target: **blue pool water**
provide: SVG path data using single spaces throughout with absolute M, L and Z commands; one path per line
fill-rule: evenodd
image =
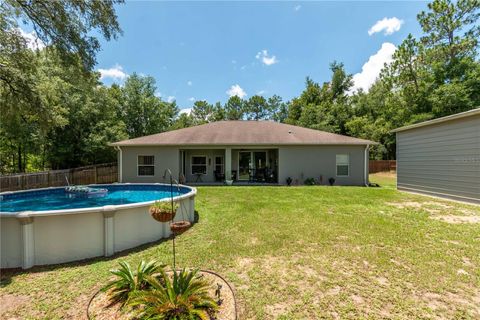
M 0 195 L 0 212 L 39 211 L 99 207 L 107 205 L 119 205 L 158 200 L 170 197 L 170 186 L 162 185 L 102 185 L 92 187 L 104 188 L 108 189 L 108 193 L 102 197 L 87 197 L 85 196 L 75 197 L 65 192 L 65 188 L 60 188 L 40 190 L 34 190 L 9 194 Z M 190 188 L 173 186 L 173 197 L 191 192 Z

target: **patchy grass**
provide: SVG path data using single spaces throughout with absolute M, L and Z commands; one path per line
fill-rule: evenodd
M 340 318 L 344 319 L 377 318 L 411 319 L 416 318 L 450 318 L 475 319 L 480 317 L 480 223 L 449 223 L 435 217 L 444 216 L 480 216 L 480 208 L 396 191 L 393 178 L 383 175 L 372 175 L 371 180 L 384 186 L 380 188 L 348 187 L 201 187 L 195 204 L 200 216 L 200 222 L 177 239 L 177 263 L 181 266 L 196 267 L 214 270 L 226 276 L 236 288 L 243 319 Z M 3 311 L 4 301 L 16 304 L 4 311 L 0 318 L 18 317 L 23 318 L 67 319 L 84 318 L 88 298 L 110 278 L 108 270 L 116 266 L 118 261 L 124 259 L 134 264 L 141 260 L 154 258 L 166 263 L 171 262 L 171 241 L 163 241 L 111 259 L 98 259 L 84 263 L 36 268 L 27 272 L 3 273 L 0 303 Z

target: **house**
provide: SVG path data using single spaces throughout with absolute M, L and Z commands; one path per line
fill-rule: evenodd
M 220 121 L 197 126 L 111 143 L 118 150 L 119 176 L 120 182 L 165 182 L 164 174 L 166 169 L 170 169 L 174 177 L 184 183 L 211 183 L 232 180 L 240 182 L 254 182 L 286 184 L 287 178 L 291 178 L 294 184 L 303 184 L 305 179 L 312 178 L 319 184 L 328 184 L 329 178 L 334 178 L 337 185 L 364 185 L 368 183 L 368 147 L 375 142 L 271 121 Z
M 465 112 L 416 124 L 395 129 L 397 145 L 397 189 L 411 191 L 476 203 L 480 203 L 480 108 Z

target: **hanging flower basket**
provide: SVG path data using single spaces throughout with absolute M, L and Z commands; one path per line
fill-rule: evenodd
M 180 234 L 186 231 L 191 225 L 192 224 L 188 221 L 176 221 L 178 222 L 173 222 L 170 224 L 170 228 L 173 233 L 176 234 Z
M 173 206 L 173 212 L 172 210 L 172 206 L 170 202 L 156 202 L 155 204 L 150 207 L 149 211 L 152 217 L 156 220 L 160 222 L 166 222 L 171 221 L 174 219 L 178 205 L 175 202 Z

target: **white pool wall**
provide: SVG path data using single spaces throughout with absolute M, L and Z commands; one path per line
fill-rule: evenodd
M 164 238 L 168 238 L 171 234 L 169 222 L 163 223 L 158 222 L 151 217 L 148 209 L 155 201 L 120 205 L 111 205 L 102 207 L 45 211 L 27 211 L 15 213 L 0 213 L 0 268 L 20 268 L 27 269 L 37 265 L 44 265 L 64 263 L 102 256 L 108 257 L 115 253 Z M 187 193 L 173 198 L 179 205 L 174 221 L 187 220 L 193 223 L 196 189 L 188 186 L 181 186 L 191 190 Z M 160 201 L 170 201 L 169 197 Z

